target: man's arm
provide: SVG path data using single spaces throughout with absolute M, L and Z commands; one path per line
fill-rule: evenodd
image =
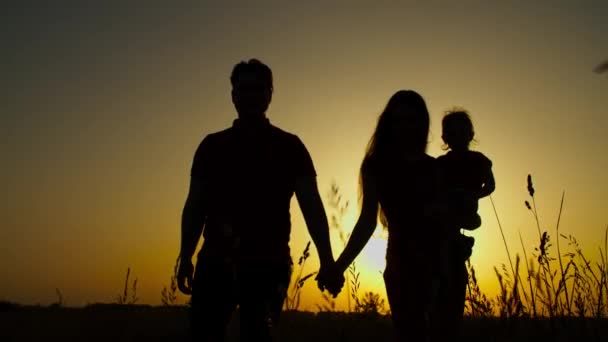
M 182 213 L 181 232 L 180 259 L 190 260 L 194 254 L 203 229 L 206 215 L 204 199 L 204 189 L 203 182 L 191 176 L 189 191 Z
M 206 214 L 206 205 L 204 199 L 205 191 L 203 182 L 194 177 L 191 177 L 190 185 L 188 195 L 183 209 L 181 227 L 181 239 L 177 280 L 179 290 L 185 294 L 191 294 L 194 269 L 192 258 L 194 254 L 203 230 Z
M 321 267 L 327 266 L 334 263 L 330 240 L 329 226 L 326 214 L 318 189 L 315 176 L 307 176 L 305 177 L 300 177 L 296 180 L 295 193 L 310 235 L 318 251 Z

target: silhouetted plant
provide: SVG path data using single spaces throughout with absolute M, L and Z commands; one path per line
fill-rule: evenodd
M 466 262 L 467 271 L 469 280 L 467 285 L 467 289 L 465 307 L 465 314 L 474 318 L 487 317 L 492 316 L 494 308 L 492 300 L 487 298 L 487 297 L 481 290 L 478 283 L 474 267 L 468 259 Z
M 384 313 L 385 308 L 385 301 L 381 298 L 379 294 L 369 291 L 364 293 L 360 300 L 356 296 L 356 301 L 355 312 L 367 315 L 380 315 Z
M 332 297 L 332 296 L 324 292 L 320 294 L 322 298 L 324 303 L 322 304 L 318 304 L 316 305 L 319 311 L 322 312 L 335 312 L 336 310 L 336 305 L 335 301 Z
M 501 288 L 501 293 L 497 299 L 497 313 L 502 317 L 507 317 L 523 315 L 558 317 L 572 316 L 605 318 L 608 314 L 608 260 L 606 254 L 608 247 L 608 227 L 606 227 L 604 246 L 599 248 L 600 262 L 592 263 L 583 253 L 575 238 L 571 235 L 560 234 L 560 221 L 563 209 L 564 199 L 564 192 L 562 194 L 556 227 L 557 244 L 557 258 L 552 256 L 550 252 L 552 245 L 551 236 L 548 231 L 543 231 L 536 207 L 535 198 L 536 189 L 533 184 L 531 175 L 527 176 L 527 190 L 530 200 L 524 201 L 525 206 L 533 215 L 539 236 L 539 242 L 532 254 L 533 258 L 528 260 L 525 246 L 520 233 L 520 241 L 526 261 L 528 288 L 527 293 L 523 287 L 518 288 L 519 278 L 519 256 L 516 255 L 516 265 L 509 274 L 503 264 L 502 273 L 495 269 Z M 562 255 L 559 239 L 566 239 L 571 251 Z M 511 261 L 507 244 L 503 234 L 507 255 Z M 552 270 L 555 262 L 560 272 Z M 503 233 L 502 227 L 498 221 L 501 233 Z M 492 202 L 497 219 L 496 208 Z M 525 298 L 525 304 L 520 298 Z M 562 258 L 568 260 L 566 264 Z
M 354 303 L 355 312 L 358 312 L 360 305 L 359 296 L 358 294 L 361 284 L 359 279 L 360 273 L 357 269 L 354 262 L 349 266 L 347 274 L 349 274 L 350 282 L 347 286 L 349 290 L 350 295 Z M 351 311 L 350 309 L 349 307 L 349 311 Z
M 116 304 L 126 304 L 130 305 L 134 304 L 138 301 L 137 292 L 137 278 L 135 278 L 133 282 L 129 292 L 129 284 L 130 268 L 128 268 L 126 274 L 125 282 L 123 292 L 122 294 L 117 295 L 116 300 Z
M 546 294 L 546 296 L 539 298 L 535 298 L 535 300 L 542 300 L 545 308 L 549 316 L 552 317 L 556 315 L 560 304 L 558 294 L 556 291 L 554 281 L 557 275 L 551 269 L 551 261 L 557 260 L 549 255 L 549 247 L 551 246 L 549 233 L 546 231 L 542 231 L 539 217 L 535 200 L 535 191 L 530 173 L 527 177 L 527 185 L 528 193 L 532 201 L 532 207 L 528 201 L 525 201 L 526 206 L 533 215 L 539 235 L 539 246 L 534 249 L 536 253 L 533 253 L 537 260 L 539 265 L 539 273 L 537 277 L 541 282 L 537 282 L 537 286 L 544 287 L 543 291 L 537 291 L 536 294 Z M 559 225 L 559 217 L 561 217 L 561 207 L 558 217 L 558 227 Z M 563 204 L 563 196 L 562 201 Z
M 526 278 L 528 283 L 530 293 L 529 296 L 530 300 L 526 302 L 529 306 L 528 310 L 528 314 L 533 317 L 537 317 L 537 309 L 536 304 L 534 287 L 532 281 L 534 278 L 536 273 L 535 273 L 533 260 L 529 260 L 526 251 L 521 234 L 519 231 L 519 236 L 524 256 L 524 260 L 526 268 L 528 275 Z M 527 300 L 528 297 L 525 291 L 522 292 Z
M 304 268 L 306 261 L 310 255 L 310 246 L 311 242 L 309 240 L 304 250 L 298 261 L 298 269 L 297 274 L 295 279 L 292 279 L 290 290 L 288 292 L 284 305 L 287 310 L 297 310 L 300 304 L 301 290 L 303 286 L 306 281 L 318 272 L 314 272 L 303 275 Z M 292 276 L 297 272 L 293 272 Z
M 497 275 L 500 287 L 500 293 L 497 299 L 497 307 L 500 317 L 503 318 L 520 317 L 525 315 L 524 306 L 521 300 L 518 288 L 518 283 L 519 277 L 515 277 L 512 279 L 504 264 L 502 266 L 502 274 L 495 266 L 494 268 L 496 275 Z M 515 271 L 518 275 L 520 259 L 518 255 L 516 255 Z
M 508 245 L 505 238 L 504 231 L 500 222 L 494 201 L 491 195 L 489 196 L 491 203 L 492 207 L 496 218 L 504 245 L 511 270 L 511 273 L 514 279 L 518 279 L 519 280 L 519 276 L 518 272 L 515 271 L 515 267 L 513 265 L 511 256 Z M 522 293 L 524 293 L 524 298 L 527 302 L 528 300 L 524 290 Z M 519 281 L 515 284 L 519 284 L 520 282 Z M 534 192 L 533 188 L 531 191 Z M 530 192 L 530 187 L 529 190 Z
M 330 206 L 332 208 L 331 219 L 331 227 L 338 231 L 339 237 L 344 249 L 351 235 L 349 234 L 344 234 L 343 219 L 349 207 L 349 201 L 343 199 L 339 186 L 335 182 L 332 182 L 329 194 Z M 356 262 L 354 260 L 349 266 L 345 275 L 345 279 L 347 294 L 347 303 L 348 311 L 353 313 L 353 306 L 350 302 L 354 303 L 354 310 L 356 313 L 360 305 L 360 301 L 358 292 L 361 286 L 359 278 L 360 277 L 360 273 L 356 266 Z
M 567 265 L 567 270 L 572 269 L 572 273 L 568 275 L 568 279 L 572 279 L 570 291 L 571 295 L 570 299 L 573 303 L 568 305 L 574 305 L 573 312 L 578 316 L 589 316 L 598 318 L 607 316 L 608 312 L 608 305 L 607 307 L 608 295 L 607 278 L 608 278 L 606 254 L 606 247 L 608 244 L 608 227 L 606 227 L 605 236 L 604 249 L 599 249 L 601 261 L 594 264 L 589 260 L 585 256 L 576 239 L 571 235 L 562 235 L 561 237 L 568 240 L 569 247 L 574 250 L 564 255 L 570 259 Z
M 58 308 L 63 307 L 64 303 L 63 296 L 59 288 L 56 288 L 55 290 L 57 297 L 57 301 L 51 304 L 50 307 L 54 308 Z
M 179 256 L 174 266 L 173 273 L 171 277 L 169 287 L 164 286 L 161 292 L 161 301 L 163 305 L 168 306 L 177 304 L 177 275 L 179 264 Z

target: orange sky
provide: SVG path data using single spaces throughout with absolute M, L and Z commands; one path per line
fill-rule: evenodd
M 317 0 L 297 4 L 265 1 L 251 5 L 199 3 L 195 8 L 129 7 L 12 8 L 7 22 L 9 37 L 3 45 L 8 61 L 2 63 L 2 177 L 6 186 L 2 194 L 0 244 L 0 300 L 47 304 L 55 300 L 55 287 L 60 289 L 68 306 L 112 300 L 121 290 L 127 266 L 138 279 L 140 303 L 159 304 L 162 286 L 168 284 L 179 243 L 179 225 L 194 150 L 204 135 L 228 127 L 235 116 L 230 99 L 229 73 L 235 63 L 255 56 L 272 66 L 275 79 L 275 94 L 268 115 L 275 125 L 299 135 L 313 156 L 324 201 L 334 179 L 352 205 L 345 221 L 345 230 L 351 230 L 356 218 L 357 169 L 377 118 L 390 96 L 398 89 L 415 89 L 423 95 L 431 112 L 432 129 L 428 151 L 433 156 L 441 155 L 440 123 L 443 111 L 457 104 L 469 109 L 475 124 L 477 148 L 493 160 L 497 187 L 493 196 L 512 254 L 520 252 L 519 231 L 530 255 L 538 235 L 533 218 L 525 207 L 527 174 L 532 172 L 537 192 L 537 204 L 543 227 L 554 233 L 561 192 L 566 190 L 561 232 L 574 234 L 594 259 L 606 226 L 608 147 L 608 77 L 593 72 L 593 68 L 607 58 L 608 4 L 604 1 L 546 1 L 534 3 L 466 1 L 452 2 L 383 1 L 371 3 L 335 1 L 331 6 Z M 483 288 L 492 293 L 498 285 L 492 268 L 508 261 L 489 199 L 480 202 L 483 226 L 472 234 L 477 240 L 472 258 Z M 385 239 L 374 237 L 357 261 L 362 273 L 362 287 L 384 294 L 382 279 Z M 292 249 L 296 257 L 309 239 L 297 203 L 293 201 Z M 313 282 L 305 284 L 303 308 L 312 309 L 323 302 Z M 314 252 L 306 270 L 314 271 L 319 263 Z M 337 254 L 342 248 L 334 232 L 334 249 Z

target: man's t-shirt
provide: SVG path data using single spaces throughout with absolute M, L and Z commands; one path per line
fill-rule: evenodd
M 221 256 L 231 256 L 246 261 L 281 261 L 290 256 L 289 241 L 291 228 L 290 211 L 290 202 L 295 190 L 295 185 L 297 177 L 315 177 L 316 173 L 309 153 L 299 138 L 274 126 L 267 120 L 254 126 L 244 125 L 237 118 L 232 127 L 219 132 L 207 135 L 200 144 L 195 154 L 190 175 L 204 182 L 207 200 L 205 228 L 203 232 L 205 253 Z

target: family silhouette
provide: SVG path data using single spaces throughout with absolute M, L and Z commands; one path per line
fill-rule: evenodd
M 430 123 L 429 113 L 424 98 L 414 90 L 400 90 L 393 94 L 380 115 L 361 164 L 359 185 L 361 211 L 344 251 L 335 260 L 331 250 L 328 221 L 318 189 L 314 164 L 306 147 L 299 137 L 274 126 L 265 115 L 273 95 L 272 70 L 258 59 L 235 64 L 231 74 L 232 101 L 238 115 L 230 128 L 204 136 L 194 154 L 189 189 L 182 214 L 180 254 L 177 279 L 180 292 L 191 295 L 190 324 L 193 341 L 223 341 L 226 328 L 234 310 L 239 307 L 241 341 L 273 341 L 291 277 L 292 267 L 289 244 L 291 226 L 289 201 L 295 195 L 321 262 L 316 279 L 319 289 L 337 296 L 345 285 L 344 273 L 372 236 L 379 220 L 388 232 L 384 279 L 397 341 L 426 341 L 457 337 L 464 310 L 464 299 L 467 277 L 465 262 L 471 254 L 474 240 L 460 231 L 477 229 L 481 224 L 477 209 L 477 201 L 493 192 L 495 187 L 491 161 L 481 153 L 469 150 L 474 134 L 472 122 L 466 110 L 455 110 L 446 114 L 442 123 L 442 137 L 448 153 L 435 159 L 426 153 Z M 201 235 L 205 240 L 196 257 L 196 265 L 192 262 Z

